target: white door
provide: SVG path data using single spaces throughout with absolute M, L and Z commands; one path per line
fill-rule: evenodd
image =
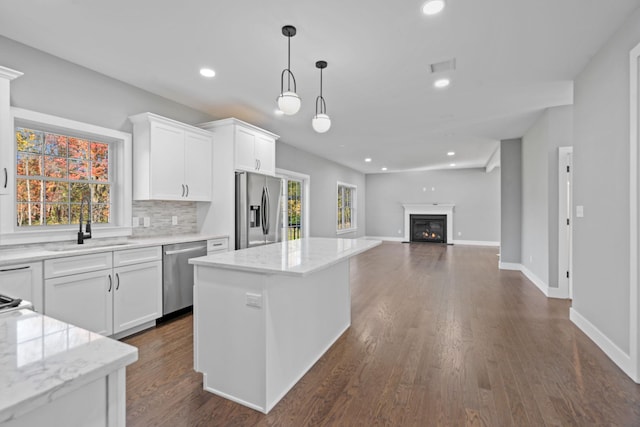
M 112 335 L 113 331 L 112 323 L 112 310 L 113 304 L 112 295 L 115 285 L 111 270 L 103 270 L 93 272 L 55 278 L 45 280 L 45 311 L 46 315 L 103 335 Z
M 13 298 L 19 298 L 23 300 L 31 302 L 35 311 L 43 313 L 43 287 L 42 262 L 35 262 L 30 264 L 25 264 L 6 266 L 0 267 L 0 294 L 9 296 Z
M 275 140 L 258 135 L 255 137 L 255 145 L 254 150 L 258 165 L 258 169 L 260 173 L 270 175 L 275 175 Z
M 255 134 L 242 128 L 238 127 L 235 132 L 235 141 L 234 145 L 235 161 L 235 169 L 238 170 L 253 171 L 257 170 L 257 163 L 254 152 L 255 138 Z
M 571 298 L 573 297 L 572 282 L 572 229 L 573 225 L 572 206 L 572 147 L 559 147 L 559 181 L 558 240 L 558 288 L 562 295 Z
M 114 334 L 123 331 L 156 319 L 162 316 L 162 260 L 123 267 L 114 268 L 114 297 L 113 314 Z
M 151 154 L 150 170 L 151 180 L 150 184 L 151 190 L 151 198 L 163 200 L 182 200 L 186 191 L 184 185 L 184 131 L 180 129 L 156 123 L 151 123 Z
M 185 136 L 185 185 L 188 187 L 184 198 L 194 201 L 211 201 L 212 197 L 212 138 L 194 133 L 187 132 Z

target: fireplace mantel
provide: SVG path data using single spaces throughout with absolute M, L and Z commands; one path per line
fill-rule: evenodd
M 412 203 L 406 203 L 402 205 L 404 209 L 404 238 L 406 242 L 410 241 L 410 214 L 435 215 L 446 215 L 447 219 L 447 244 L 451 244 L 453 240 L 453 210 L 456 204 L 440 203 L 424 203 L 420 204 Z

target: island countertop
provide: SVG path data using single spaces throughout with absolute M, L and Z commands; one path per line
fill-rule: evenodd
M 136 361 L 138 357 L 137 348 L 35 312 L 23 309 L 0 315 L 0 390 L 0 423 L 16 418 L 51 401 L 54 397 L 79 387 Z
M 269 274 L 278 274 L 296 276 L 304 276 L 335 264 L 345 259 L 368 250 L 380 244 L 379 240 L 330 238 L 304 238 L 300 239 L 266 245 L 190 259 L 189 263 L 196 265 Z

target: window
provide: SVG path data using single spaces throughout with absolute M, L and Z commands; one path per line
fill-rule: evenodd
M 108 143 L 30 128 L 15 126 L 16 160 L 16 223 L 17 227 L 52 226 L 78 224 L 81 214 L 82 201 L 85 201 L 84 219 L 89 217 L 88 207 L 91 206 L 91 222 L 95 224 L 109 224 L 111 207 L 110 144 Z
M 287 210 L 288 214 L 287 216 L 288 220 L 287 227 L 287 240 L 295 240 L 301 238 L 301 220 L 302 198 L 302 181 L 290 179 L 287 182 Z
M 0 241 L 1 245 L 59 241 L 75 239 L 80 216 L 81 201 L 85 199 L 83 218 L 88 218 L 88 206 L 87 199 L 91 200 L 91 215 L 94 237 L 107 237 L 126 236 L 131 234 L 132 176 L 132 134 L 18 108 L 11 108 L 14 138 L 0 140 L 0 151 L 13 161 L 7 164 L 9 196 L 0 197 Z
M 356 230 L 357 226 L 356 216 L 357 196 L 357 187 L 354 185 L 338 182 L 337 187 L 337 233 L 340 234 Z

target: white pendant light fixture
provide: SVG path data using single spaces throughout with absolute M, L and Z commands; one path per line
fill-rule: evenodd
M 427 15 L 434 15 L 439 13 L 444 9 L 445 5 L 445 1 L 443 0 L 427 0 L 424 4 L 422 9 L 424 14 Z
M 327 67 L 327 62 L 322 60 L 316 62 L 316 67 L 320 69 L 320 95 L 316 99 L 316 106 L 315 115 L 312 120 L 312 126 L 315 131 L 319 133 L 325 133 L 330 129 L 331 125 L 331 121 L 329 117 L 326 113 L 326 104 L 324 99 L 322 95 L 323 91 L 322 92 L 323 87 L 322 70 Z
M 290 69 L 290 40 L 296 33 L 296 27 L 289 25 L 282 27 L 282 34 L 288 38 L 288 64 L 286 69 L 282 71 L 281 78 L 281 92 L 277 99 L 277 103 L 280 110 L 286 115 L 294 115 L 299 111 L 301 104 L 300 98 L 296 92 L 296 82 L 293 74 Z M 285 73 L 287 78 L 287 91 L 284 90 L 284 85 Z M 291 82 L 293 79 L 293 90 L 291 90 Z

